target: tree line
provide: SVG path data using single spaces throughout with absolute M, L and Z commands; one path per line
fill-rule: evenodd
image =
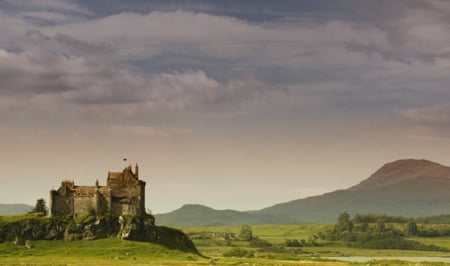
M 447 251 L 446 248 L 421 243 L 417 241 L 405 239 L 405 236 L 421 236 L 425 234 L 430 235 L 429 230 L 418 226 L 414 219 L 399 217 L 391 217 L 383 215 L 355 215 L 353 218 L 346 212 L 340 214 L 333 229 L 320 233 L 319 237 L 324 240 L 337 241 L 345 241 L 349 247 L 380 249 L 400 249 L 415 250 L 438 251 Z M 450 232 L 446 232 L 432 231 L 437 234 L 445 234 Z

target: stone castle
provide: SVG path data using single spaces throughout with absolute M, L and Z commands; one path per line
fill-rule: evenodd
M 142 216 L 145 214 L 145 188 L 146 182 L 139 179 L 139 166 L 136 164 L 134 173 L 131 166 L 125 167 L 122 172 L 108 172 L 107 181 L 107 186 L 100 186 L 97 180 L 94 186 L 76 186 L 73 180 L 65 180 L 57 190 L 50 190 L 50 215 L 54 216 L 67 215 L 72 215 L 76 217 L 82 214 L 90 213 L 101 214 L 109 214 L 115 216 L 125 215 Z

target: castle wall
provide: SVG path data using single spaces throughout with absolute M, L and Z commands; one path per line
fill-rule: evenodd
M 73 198 L 74 200 L 74 209 L 73 214 L 75 217 L 79 215 L 89 213 L 94 210 L 95 210 L 95 206 L 94 195 L 92 194 L 75 194 Z
M 101 187 L 103 188 L 99 188 L 96 192 L 95 205 L 95 209 L 97 214 L 103 214 L 110 213 L 111 211 L 111 192 L 109 188 L 107 187 Z

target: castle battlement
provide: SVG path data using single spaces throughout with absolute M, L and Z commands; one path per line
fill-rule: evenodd
M 145 188 L 146 182 L 139 179 L 139 168 L 137 164 L 133 173 L 131 165 L 125 168 L 120 172 L 108 172 L 106 186 L 100 186 L 97 179 L 94 186 L 77 186 L 73 180 L 63 180 L 59 189 L 50 191 L 50 215 L 56 216 L 65 215 L 71 215 L 75 216 L 93 212 L 97 214 L 110 214 L 115 216 L 126 215 L 133 215 L 141 216 L 145 214 Z

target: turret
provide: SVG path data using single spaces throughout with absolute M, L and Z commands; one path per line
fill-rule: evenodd
M 136 179 L 139 179 L 139 167 L 137 163 L 136 162 L 135 169 L 135 174 L 134 172 Z

